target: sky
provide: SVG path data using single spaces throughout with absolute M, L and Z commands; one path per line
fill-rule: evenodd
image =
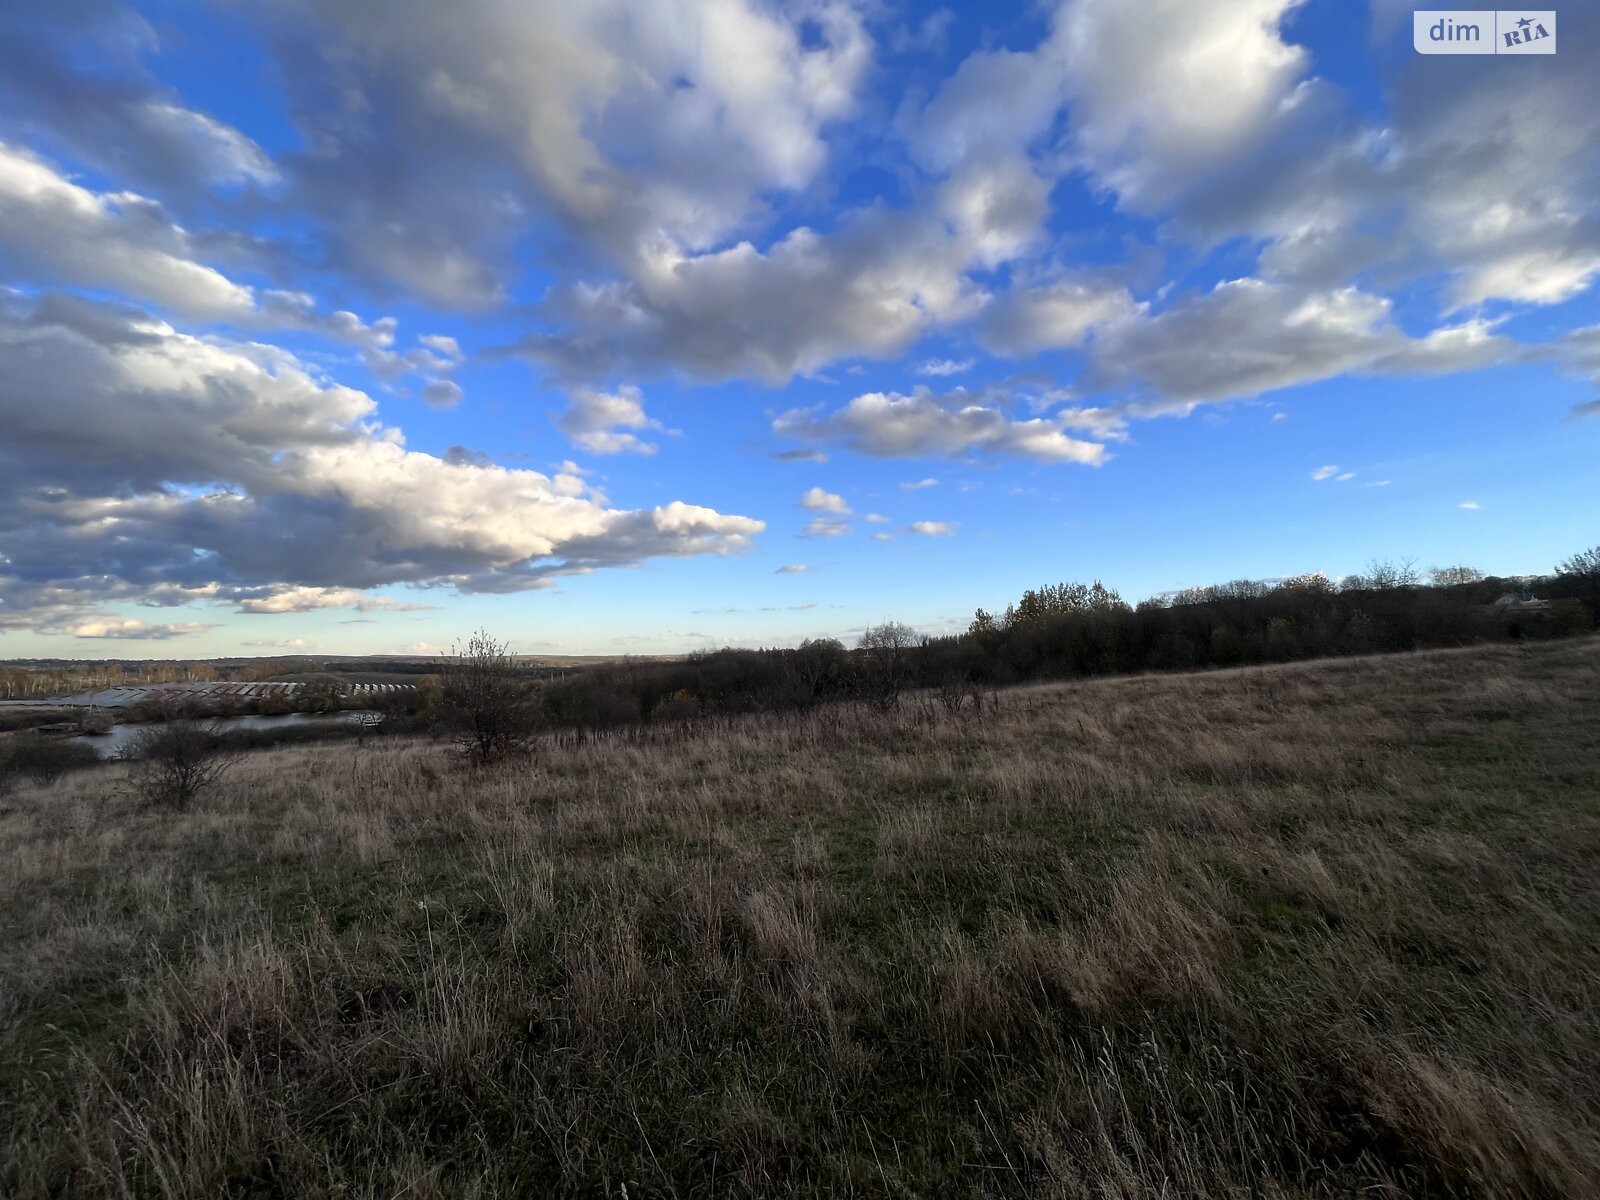
M 1555 55 L 1417 55 L 1410 10 L 1386 0 L 1098 0 L 952 6 L 869 1 L 257 0 L 235 3 L 56 1 L 0 6 L 0 657 L 111 658 L 441 652 L 481 625 L 525 654 L 664 653 L 842 637 L 889 618 L 945 633 L 1045 582 L 1100 579 L 1130 600 L 1205 583 L 1322 571 L 1337 579 L 1383 558 L 1534 574 L 1600 540 L 1600 5 L 1559 8 Z

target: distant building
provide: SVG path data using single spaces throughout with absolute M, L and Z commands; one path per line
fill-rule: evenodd
M 1519 592 L 1506 592 L 1493 602 L 1492 608 L 1498 613 L 1516 613 L 1548 610 L 1551 604 L 1549 600 L 1536 599 L 1531 589 L 1524 589 Z

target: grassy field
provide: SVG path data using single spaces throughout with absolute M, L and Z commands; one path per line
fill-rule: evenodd
M 429 743 L 262 751 L 189 813 L 137 807 L 109 768 L 0 799 L 0 1195 L 41 1196 L 475 1196 L 1594 1197 L 1600 1188 L 1600 641 L 1589 640 L 1018 689 L 955 715 L 917 699 L 887 717 L 854 707 L 546 747 L 530 762 L 475 771 Z

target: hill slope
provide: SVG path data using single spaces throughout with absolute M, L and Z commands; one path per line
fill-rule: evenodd
M 923 703 L 886 717 L 851 708 L 548 746 L 535 762 L 475 773 L 428 743 L 257 754 L 194 812 L 144 811 L 116 793 L 114 768 L 0 800 L 0 991 L 3 1194 L 542 1195 L 1193 1196 L 1584 1196 L 1600 1192 L 1599 986 L 1600 643 L 1590 640 L 1018 689 L 956 715 Z

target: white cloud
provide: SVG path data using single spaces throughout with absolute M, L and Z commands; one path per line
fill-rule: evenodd
M 779 436 L 815 443 L 838 444 L 855 452 L 878 457 L 965 457 L 973 455 L 1028 458 L 1042 462 L 1072 462 L 1097 465 L 1105 459 L 1105 446 L 1068 437 L 1061 419 L 1011 420 L 997 405 L 960 392 L 942 398 L 919 386 L 911 395 L 876 393 L 860 394 L 844 407 L 824 415 L 814 410 L 793 410 L 778 417 L 772 427 Z
M 38 157 L 0 142 L 0 255 L 13 272 L 38 281 L 54 281 L 90 287 L 108 287 L 201 318 L 240 318 L 254 313 L 254 293 L 193 259 L 190 239 L 154 202 L 131 193 L 101 194 L 72 183 Z
M 801 536 L 812 538 L 833 538 L 843 536 L 849 532 L 849 523 L 838 519 L 818 517 L 814 519 L 807 524 Z
M 1394 375 L 1447 373 L 1486 366 L 1513 355 L 1513 343 L 1493 333 L 1491 324 L 1478 319 L 1440 328 L 1420 338 L 1409 337 L 1393 321 L 1391 300 L 1352 287 L 1328 290 L 1308 289 L 1258 278 L 1224 281 L 1204 295 L 1185 297 L 1164 311 L 1114 326 L 1095 342 L 1091 352 L 1090 386 L 1148 386 L 1154 395 L 1131 410 L 1143 414 L 1184 408 L 1195 403 L 1241 398 L 1351 373 Z
M 1476 510 L 1480 508 L 1479 502 L 1472 500 L 1461 502 L 1458 507 L 1465 510 Z
M 1340 468 L 1335 465 L 1325 465 L 1314 470 L 1311 474 L 1311 478 L 1316 481 L 1325 481 L 1336 477 L 1340 472 Z
M 1014 289 L 986 309 L 978 330 L 981 342 L 994 353 L 1023 357 L 1044 350 L 1082 346 L 1096 329 L 1121 324 L 1143 312 L 1146 306 L 1136 303 L 1125 288 L 1098 286 L 1080 282 L 1062 281 L 1037 287 Z
M 917 374 L 932 377 L 945 377 L 966 372 L 976 364 L 976 360 L 971 358 L 962 360 L 944 359 L 936 359 L 926 360 L 917 367 Z
M 964 274 L 974 249 L 953 236 L 942 220 L 876 208 L 844 216 L 838 228 L 824 235 L 801 226 L 762 251 L 749 241 L 700 255 L 661 245 L 632 265 L 632 278 L 555 287 L 545 300 L 542 312 L 558 331 L 527 335 L 512 350 L 574 378 L 591 378 L 623 370 L 643 372 L 674 368 L 701 379 L 752 378 L 776 385 L 849 356 L 887 357 L 903 352 L 927 329 L 975 315 L 984 295 Z
M 893 535 L 886 532 L 876 532 L 871 535 L 871 540 L 879 543 L 893 541 Z
M 481 298 L 497 290 L 492 252 L 533 209 L 551 216 L 626 268 L 664 241 L 696 251 L 716 245 L 762 214 L 769 193 L 803 190 L 827 165 L 826 128 L 857 110 L 857 88 L 870 64 L 872 43 L 854 6 L 822 2 L 794 12 L 740 0 L 693 0 L 647 7 L 614 0 L 575 5 L 552 0 L 442 7 L 427 0 L 399 0 L 385 8 L 383 36 L 375 36 L 369 6 L 355 0 L 276 0 L 269 8 L 287 55 L 312 38 L 321 53 L 296 57 L 287 82 L 314 112 L 329 94 L 362 100 L 318 124 L 302 189 L 335 222 L 339 252 L 439 298 Z M 371 168 L 374 146 L 411 186 L 383 191 Z
M 405 449 L 400 431 L 377 424 L 371 397 L 323 379 L 297 358 L 267 345 L 195 338 L 142 314 L 108 305 L 11 300 L 0 303 L 0 522 L 10 562 L 0 564 L 0 628 L 73 629 L 106 621 L 93 607 L 104 601 L 230 600 L 253 611 L 283 611 L 351 602 L 356 592 L 389 584 L 444 585 L 463 591 L 515 591 L 546 585 L 550 578 L 662 556 L 736 553 L 748 548 L 763 522 L 677 501 L 638 511 L 608 508 L 579 475 L 508 469 L 461 456 L 450 460 Z
M 457 341 L 454 337 L 445 335 L 420 335 L 418 340 L 421 345 L 451 360 L 460 361 L 464 356 Z
M 863 519 L 869 523 L 878 524 L 889 523 L 890 518 L 881 514 L 875 513 L 867 513 Z
M 1056 72 L 1069 92 L 1077 151 L 1098 177 L 1134 206 L 1146 210 L 1170 202 L 1234 167 L 1266 142 L 1307 102 L 1305 87 L 1311 57 L 1303 48 L 1284 42 L 1279 26 L 1301 0 L 1150 0 L 1134 6 L 1115 0 L 1077 0 L 1063 6 L 1060 27 L 1042 50 L 1042 70 Z
M 148 100 L 129 110 L 134 122 L 144 127 L 151 140 L 186 144 L 202 167 L 202 175 L 208 182 L 221 184 L 242 183 L 273 184 L 280 179 L 278 169 L 260 146 L 237 130 L 205 114 L 176 105 Z
M 933 521 L 918 521 L 908 525 L 908 531 L 918 535 L 935 537 L 954 536 L 957 528 L 952 523 Z
M 937 478 L 931 477 L 927 477 L 920 480 L 900 483 L 902 490 L 919 490 L 937 486 L 939 482 Z
M 814 569 L 806 564 L 788 564 L 777 568 L 775 573 L 781 575 L 807 573 Z
M 814 511 L 829 512 L 847 516 L 852 511 L 841 495 L 827 492 L 820 487 L 812 487 L 803 494 L 800 503 L 801 507 Z
M 594 453 L 610 455 L 620 453 L 655 454 L 657 447 L 628 430 L 661 429 L 660 423 L 648 417 L 644 410 L 642 393 L 637 386 L 622 385 L 612 394 L 584 387 L 571 388 L 568 408 L 557 419 L 556 424 L 578 445 Z
M 420 393 L 422 399 L 431 407 L 443 409 L 452 408 L 459 404 L 463 397 L 463 389 L 451 379 L 433 379 L 424 384 Z
M 135 618 L 97 617 L 76 625 L 71 631 L 72 636 L 84 639 L 161 640 L 194 635 L 215 627 L 214 625 L 194 622 L 163 624 L 153 624 Z

